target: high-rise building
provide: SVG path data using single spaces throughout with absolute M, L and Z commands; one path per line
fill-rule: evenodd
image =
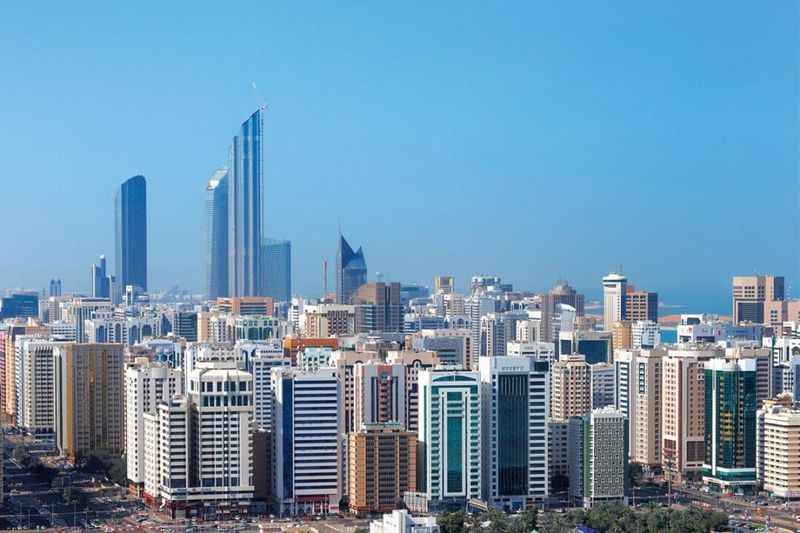
M 48 296 L 51 297 L 60 297 L 62 294 L 62 280 L 59 278 L 54 278 L 50 280 Z
M 262 274 L 264 281 L 264 287 L 262 294 L 273 298 L 274 302 L 289 302 L 291 298 L 291 242 L 287 240 L 265 239 L 262 245 Z
M 662 423 L 662 361 L 667 352 L 659 349 L 650 350 L 622 350 L 617 352 L 614 363 L 617 375 L 617 407 L 628 419 L 630 460 L 651 469 L 661 467 Z
M 640 320 L 631 323 L 631 349 L 651 349 L 657 346 L 661 343 L 661 329 L 658 323 L 648 320 L 644 321 Z M 614 346 L 615 350 L 618 347 Z
M 481 498 L 481 397 L 480 376 L 478 372 L 437 369 L 420 371 L 419 378 L 421 397 L 419 415 L 418 491 L 424 494 L 427 501 L 434 504 L 454 504 L 463 506 L 470 498 Z
M 137 287 L 143 291 L 147 291 L 147 189 L 145 176 L 137 175 L 123 182 L 115 196 L 115 255 L 116 280 L 121 287 L 132 286 Z
M 233 139 L 229 152 L 228 175 L 228 271 L 228 296 L 255 296 L 260 294 L 262 280 L 261 253 L 263 222 L 263 113 L 266 107 L 260 107 L 242 124 L 239 132 Z
M 0 298 L 0 319 L 13 318 L 18 318 L 37 317 L 39 313 L 39 302 L 37 293 L 27 292 L 19 292 Z
M 54 417 L 56 445 L 60 452 L 73 462 L 93 450 L 104 449 L 116 454 L 124 450 L 123 346 L 119 344 L 85 344 L 69 343 L 54 347 L 53 356 L 54 382 Z
M 800 456 L 797 452 L 800 441 L 800 411 L 791 408 L 791 397 L 786 397 L 787 401 L 785 405 L 771 402 L 758 412 L 757 427 L 758 440 L 757 451 L 758 479 L 763 485 L 763 489 L 781 498 L 792 499 L 800 497 Z
M 254 479 L 252 430 L 253 418 L 253 383 L 251 374 L 238 368 L 237 361 L 198 361 L 195 367 L 188 375 L 187 396 L 177 395 L 158 404 L 157 413 L 144 413 L 145 455 L 145 500 L 153 502 L 170 511 L 173 516 L 185 516 L 187 508 L 207 506 L 219 507 L 238 512 L 248 507 L 253 497 Z
M 3 341 L 2 351 L 3 355 L 4 385 L 0 391 L 3 393 L 4 401 L 3 405 L 5 412 L 12 420 L 16 419 L 17 400 L 16 395 L 17 386 L 16 355 L 16 337 L 24 335 L 47 337 L 49 334 L 49 330 L 46 326 L 22 323 L 10 323 L 4 331 L 0 331 L 0 337 Z
M 355 323 L 356 333 L 375 333 L 379 332 L 388 333 L 392 332 L 397 333 L 402 332 L 400 293 L 400 284 L 396 282 L 389 283 L 378 282 L 374 283 L 366 283 L 358 288 L 351 297 L 352 302 L 355 306 Z
M 581 317 L 585 315 L 585 299 L 583 294 L 579 293 L 565 281 L 561 281 L 552 288 L 549 292 L 549 302 L 552 307 L 551 312 L 555 312 L 555 307 L 559 304 L 565 304 L 573 307 L 576 311 L 576 316 Z
M 703 466 L 703 481 L 707 484 L 725 491 L 754 486 L 756 481 L 756 362 L 753 358 L 730 361 L 720 358 L 708 360 L 705 364 L 705 458 Z
M 565 421 L 574 416 L 581 416 L 591 410 L 592 391 L 591 386 L 591 368 L 582 355 L 573 355 L 562 359 L 552 365 L 551 372 L 550 407 L 551 418 L 560 421 Z
M 454 293 L 454 280 L 453 276 L 444 275 L 434 276 L 434 294 L 450 294 Z
M 480 357 L 480 372 L 483 401 L 482 426 L 483 473 L 483 496 L 492 506 L 512 510 L 524 509 L 547 498 L 549 485 L 547 458 L 548 430 L 546 420 L 548 405 L 548 362 L 520 356 Z
M 159 403 L 170 400 L 175 394 L 183 394 L 183 375 L 181 371 L 163 364 L 150 362 L 147 358 L 139 358 L 125 366 L 125 388 L 126 448 L 127 476 L 131 485 L 136 488 L 137 494 L 141 495 L 145 480 L 145 454 L 149 451 L 146 446 L 144 430 L 145 421 L 142 415 L 146 413 L 155 414 Z
M 18 336 L 15 341 L 16 403 L 16 423 L 18 427 L 33 435 L 38 439 L 51 441 L 54 433 L 53 360 L 53 351 L 55 346 L 60 344 L 39 336 Z
M 107 270 L 107 264 L 105 255 L 100 255 L 98 263 L 91 266 L 91 296 L 95 298 L 111 298 L 111 277 L 109 277 Z
M 732 291 L 733 323 L 751 322 L 757 324 L 763 324 L 765 320 L 764 307 L 766 302 L 784 300 L 784 277 L 768 275 L 756 275 L 752 276 L 734 276 L 732 280 Z
M 707 345 L 682 345 L 668 350 L 667 356 L 662 359 L 662 463 L 665 474 L 677 481 L 688 479 L 699 480 L 705 455 L 705 362 L 711 359 L 723 355 L 721 349 Z M 627 378 L 621 373 L 617 379 Z M 621 383 L 620 391 L 625 390 Z
M 275 408 L 273 419 L 274 435 L 273 491 L 281 514 L 297 514 L 314 515 L 338 512 L 341 493 L 341 463 L 339 429 L 342 422 L 341 399 L 341 389 L 336 370 L 332 368 L 321 368 L 313 371 L 285 368 L 275 368 L 272 373 Z
M 395 423 L 403 428 L 407 428 L 405 381 L 405 367 L 401 364 L 385 364 L 377 362 L 356 365 L 354 369 L 354 430 L 359 431 L 364 424 Z
M 228 295 L 229 286 L 228 277 L 228 200 L 228 168 L 215 170 L 206 187 L 206 257 L 205 266 L 207 299 L 214 299 Z
M 616 391 L 616 375 L 615 366 L 610 363 L 596 363 L 591 366 L 591 409 L 596 409 L 615 405 Z
M 365 284 L 367 280 L 367 268 L 363 251 L 361 246 L 355 253 L 344 237 L 340 235 L 337 249 L 336 264 L 336 303 L 343 304 L 349 304 L 351 298 L 358 288 Z M 399 286 L 398 288 L 398 303 L 399 301 Z
M 633 337 L 632 339 L 632 323 L 628 320 L 623 320 L 614 323 L 612 329 L 612 342 L 614 351 L 621 349 L 632 350 Z
M 633 322 L 640 321 L 650 321 L 656 323 L 658 322 L 658 293 L 644 290 L 636 290 L 631 286 L 627 286 L 625 296 L 625 314 L 624 318 Z
M 192 311 L 178 311 L 174 313 L 173 330 L 176 336 L 183 337 L 189 342 L 197 342 L 198 338 L 198 325 L 197 313 Z
M 348 436 L 348 454 L 347 469 L 349 508 L 354 514 L 362 515 L 380 512 L 389 512 L 398 507 L 406 492 L 415 492 L 417 488 L 416 478 L 417 464 L 417 435 L 404 430 L 401 425 L 393 423 L 382 423 L 378 424 L 367 424 Z
M 614 323 L 618 322 L 627 318 L 626 308 L 627 300 L 626 296 L 627 292 L 627 278 L 621 274 L 611 273 L 606 276 L 602 279 L 603 291 L 603 326 L 606 331 L 612 331 Z
M 406 406 L 407 427 L 408 431 L 416 433 L 418 431 L 419 399 L 420 395 L 419 374 L 422 370 L 432 369 L 441 363 L 435 351 L 405 351 L 390 351 L 387 355 L 387 363 L 392 365 L 399 364 L 404 366 Z
M 581 417 L 572 417 L 569 421 L 568 453 L 569 457 L 570 485 L 569 490 L 570 496 L 576 500 L 582 500 L 583 504 L 587 508 L 599 503 L 610 502 L 626 502 L 625 493 L 627 485 L 628 455 L 628 422 L 625 415 L 611 407 L 591 411 Z

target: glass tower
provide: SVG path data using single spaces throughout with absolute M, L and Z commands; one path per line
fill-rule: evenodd
M 260 264 L 262 237 L 263 193 L 262 143 L 263 135 L 263 112 L 266 108 L 262 107 L 256 111 L 243 123 L 239 132 L 233 139 L 229 152 L 228 193 L 228 296 L 235 297 L 260 295 L 261 268 Z
M 147 291 L 147 231 L 146 208 L 146 181 L 144 176 L 137 175 L 122 183 L 115 197 L 115 222 L 116 278 L 123 289 L 127 285 L 135 286 L 144 291 Z
M 206 188 L 206 256 L 205 267 L 207 296 L 210 300 L 228 295 L 228 169 L 218 169 L 213 175 Z
M 353 293 L 362 285 L 366 283 L 367 275 L 367 269 L 362 248 L 360 246 L 357 252 L 354 251 L 344 237 L 340 235 L 337 251 L 336 278 L 336 302 L 342 304 L 349 304 Z
M 262 263 L 264 280 L 263 295 L 272 297 L 277 302 L 288 302 L 291 298 L 291 242 L 287 240 L 265 239 L 262 248 Z

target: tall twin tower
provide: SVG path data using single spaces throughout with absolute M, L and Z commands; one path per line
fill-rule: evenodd
M 263 212 L 263 114 L 266 109 L 263 105 L 245 121 L 229 147 L 227 167 L 216 171 L 206 186 L 207 234 L 206 285 L 208 297 L 213 299 L 222 296 L 257 296 L 266 294 L 266 275 L 262 250 Z

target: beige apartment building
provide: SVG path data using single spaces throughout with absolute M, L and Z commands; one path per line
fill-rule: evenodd
M 754 276 L 734 276 L 732 282 L 732 297 L 733 323 L 750 322 L 760 324 L 767 322 L 765 314 L 765 303 L 784 299 L 784 276 L 756 275 Z
M 722 354 L 721 349 L 708 345 L 684 345 L 677 349 L 670 349 L 662 363 L 662 464 L 665 471 L 674 481 L 681 482 L 686 479 L 700 479 L 705 453 L 705 392 L 704 369 L 705 362 Z
M 84 344 L 70 343 L 54 347 L 54 395 L 56 444 L 60 452 L 73 462 L 92 450 L 103 449 L 116 453 L 124 451 L 123 364 L 123 344 Z
M 800 497 L 800 411 L 779 406 L 765 408 L 765 413 L 759 413 L 759 435 L 763 433 L 763 447 L 758 450 L 758 466 L 763 469 L 763 489 L 779 497 L 788 499 Z
M 616 351 L 614 364 L 617 376 L 617 408 L 628 417 L 629 445 L 629 460 L 652 469 L 661 466 L 662 402 L 662 366 L 666 351 L 659 348 L 649 349 Z
M 568 421 L 570 417 L 583 415 L 591 411 L 591 367 L 586 362 L 583 355 L 572 355 L 553 364 L 551 372 L 551 395 L 550 399 L 551 413 L 551 418 L 558 421 Z

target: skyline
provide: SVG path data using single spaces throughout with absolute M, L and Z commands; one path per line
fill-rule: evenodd
M 261 30 L 257 40 L 240 31 L 229 44 L 197 42 L 209 25 L 202 8 L 188 17 L 187 29 L 177 37 L 169 32 L 179 12 L 168 12 L 158 19 L 130 12 L 77 14 L 75 20 L 97 31 L 89 37 L 46 21 L 25 40 L 18 37 L 27 20 L 24 6 L 4 8 L 14 23 L 0 40 L 12 52 L 0 61 L 9 97 L 0 103 L 0 115 L 13 127 L 0 132 L 8 157 L 5 215 L 20 223 L 4 236 L 10 253 L 0 265 L 1 286 L 43 288 L 51 277 L 63 279 L 65 291 L 90 291 L 87 269 L 100 253 L 113 258 L 113 191 L 126 178 L 140 173 L 148 178 L 149 286 L 165 288 L 175 283 L 199 293 L 203 285 L 203 194 L 209 175 L 225 162 L 224 144 L 257 103 L 249 92 L 254 79 L 270 106 L 264 122 L 266 211 L 265 236 L 292 240 L 294 283 L 299 293 L 312 297 L 321 291 L 322 259 L 334 264 L 338 215 L 348 240 L 364 246 L 373 280 L 378 270 L 388 280 L 431 285 L 434 274 L 453 274 L 461 291 L 474 273 L 497 274 L 520 289 L 541 290 L 563 277 L 593 300 L 600 297 L 600 278 L 621 263 L 632 284 L 658 291 L 666 304 L 687 304 L 687 311 L 726 311 L 731 275 L 762 271 L 785 275 L 792 286 L 800 277 L 797 249 L 797 122 L 792 103 L 798 85 L 791 52 L 796 19 L 789 3 L 747 9 L 744 4 L 710 3 L 693 11 L 694 20 L 683 20 L 683 5 L 638 7 L 629 2 L 619 15 L 590 5 L 563 24 L 566 13 L 552 6 L 518 6 L 504 14 L 470 5 L 455 13 L 436 5 L 420 20 L 387 8 L 395 23 L 381 23 L 379 14 L 345 7 L 338 13 L 320 8 L 298 30 L 290 8 L 270 7 L 268 20 L 225 14 L 226 20 Z M 169 53 L 142 61 L 139 48 L 129 46 L 144 22 L 153 22 L 148 35 Z M 232 61 L 233 75 L 207 79 L 215 59 Z M 354 17 L 355 36 L 340 35 L 335 20 Z M 47 58 L 26 43 L 36 41 L 40 31 L 49 42 Z M 237 46 L 252 50 L 252 64 L 235 64 Z M 418 43 L 406 43 L 403 31 L 418 23 Z M 673 25 L 679 22 L 688 43 L 675 43 Z M 42 157 L 37 134 L 46 136 L 51 157 Z M 35 217 L 24 209 L 34 204 L 51 216 Z M 752 24 L 772 29 L 754 36 L 745 29 Z M 108 51 L 86 46 L 107 37 Z M 116 128 L 110 136 L 105 118 L 113 113 Z M 309 24 L 320 34 L 304 44 Z M 47 85 L 67 78 L 54 95 Z M 18 79 L 28 80 L 25 95 L 16 84 Z M 67 202 L 70 216 L 55 216 Z M 53 272 L 49 255 L 61 258 Z M 753 199 L 753 180 L 763 194 Z M 758 256 L 745 251 L 757 244 Z M 445 28 L 443 43 L 435 30 Z

